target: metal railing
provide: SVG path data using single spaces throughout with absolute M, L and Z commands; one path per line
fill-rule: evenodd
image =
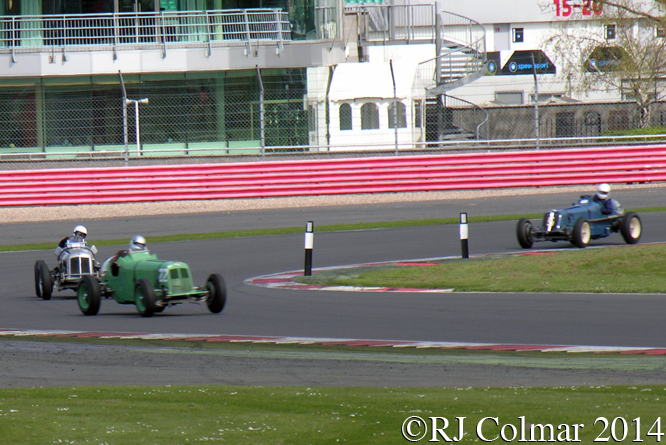
M 469 139 L 484 140 L 488 140 L 488 122 L 489 116 L 487 111 L 473 103 L 447 94 L 439 96 L 438 101 L 443 111 L 444 116 L 448 117 L 449 125 L 444 127 L 455 131 L 450 135 L 455 139 L 461 139 L 463 136 Z M 452 110 L 456 110 L 456 113 L 451 113 Z
M 416 77 L 421 86 L 425 87 L 433 96 L 471 82 L 485 73 L 486 52 L 484 27 L 476 21 L 455 14 L 443 12 L 438 15 L 439 49 L 437 58 L 422 62 L 417 69 Z
M 96 50 L 143 49 L 168 45 L 176 47 L 198 47 L 213 44 L 231 45 L 261 40 L 279 42 L 291 40 L 291 25 L 288 19 L 288 13 L 280 9 L 239 9 L 235 10 L 193 11 L 168 11 L 158 12 L 90 14 L 23 16 L 0 16 L 0 53 L 30 53 L 57 50 L 65 52 L 79 50 L 92 51 Z
M 364 5 L 352 6 L 346 5 L 345 12 L 355 12 L 359 17 L 360 39 L 363 44 L 381 44 L 394 41 L 415 42 L 429 42 L 434 43 L 436 38 L 436 5 Z

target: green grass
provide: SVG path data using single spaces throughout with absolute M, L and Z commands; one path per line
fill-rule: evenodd
M 321 272 L 308 277 L 296 277 L 296 281 L 324 285 L 399 287 L 435 289 L 454 289 L 458 291 L 533 292 L 589 292 L 660 293 L 666 291 L 666 245 L 638 245 L 599 249 L 575 249 L 560 251 L 550 251 L 546 254 L 516 255 L 504 255 L 445 260 L 438 265 L 339 269 Z
M 617 418 L 625 419 L 630 431 L 623 443 L 630 443 L 635 437 L 636 427 L 632 420 L 640 417 L 642 438 L 651 444 L 655 437 L 646 437 L 646 433 L 662 413 L 666 389 L 662 386 L 543 388 L 428 388 L 390 389 L 382 388 L 182 386 L 158 387 L 90 387 L 11 389 L 0 390 L 0 416 L 1 442 L 9 444 L 184 444 L 188 443 L 263 444 L 382 444 L 407 443 L 401 436 L 401 425 L 410 416 L 447 418 L 452 424 L 446 431 L 450 436 L 457 435 L 457 417 L 464 417 L 462 443 L 479 442 L 476 426 L 483 417 L 498 417 L 500 425 L 511 424 L 520 427 L 520 415 L 530 424 L 552 424 L 557 434 L 564 429 L 561 425 L 581 424 L 579 440 L 590 444 L 604 431 L 601 422 L 594 423 L 598 417 L 605 417 L 610 422 Z M 488 440 L 496 437 L 501 429 L 487 420 L 481 432 Z M 438 436 L 438 443 L 451 443 Z M 608 430 L 601 437 L 609 437 Z M 506 443 L 499 438 L 495 443 Z

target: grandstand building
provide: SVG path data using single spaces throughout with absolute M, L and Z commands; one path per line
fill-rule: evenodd
M 212 155 L 379 149 L 408 150 L 447 140 L 534 137 L 530 114 L 537 86 L 539 102 L 568 107 L 583 103 L 624 100 L 619 91 L 577 95 L 559 74 L 558 55 L 550 53 L 542 42 L 565 22 L 572 26 L 604 13 L 595 1 L 489 0 L 412 4 L 407 0 L 367 3 L 333 0 L 7 0 L 0 30 L 0 155 L 41 154 L 55 159 L 110 155 L 123 151 L 131 157 Z M 541 126 L 555 121 L 553 135 L 568 136 L 571 122 L 588 119 L 598 134 L 607 115 L 578 107 L 573 113 L 570 108 L 543 112 Z M 501 109 L 504 120 L 493 117 Z

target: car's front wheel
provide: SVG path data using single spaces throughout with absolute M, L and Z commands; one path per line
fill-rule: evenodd
M 580 217 L 576 222 L 572 234 L 572 243 L 579 248 L 583 248 L 587 246 L 591 238 L 591 228 L 589 223 L 587 219 Z
M 226 285 L 221 275 L 217 274 L 211 274 L 208 278 L 206 285 L 209 293 L 206 302 L 209 309 L 212 313 L 220 313 L 224 308 L 226 301 Z
M 151 317 L 155 312 L 156 294 L 149 280 L 145 279 L 140 279 L 135 286 L 135 304 L 140 315 L 144 317 Z
M 530 221 L 526 218 L 521 218 L 518 222 L 516 230 L 517 236 L 518 241 L 521 247 L 526 248 L 531 248 L 533 244 L 532 225 Z
M 52 295 L 53 287 L 53 281 L 51 273 L 46 263 L 42 260 L 38 260 L 35 264 L 34 268 L 35 288 L 36 296 L 45 300 L 50 300 Z
M 636 244 L 639 240 L 641 236 L 642 232 L 642 224 L 640 218 L 636 213 L 632 212 L 628 212 L 623 218 L 621 223 L 620 230 L 623 237 L 626 243 L 631 244 Z
M 77 299 L 80 310 L 85 315 L 96 315 L 99 311 L 101 299 L 101 293 L 99 284 L 97 280 L 91 276 L 84 276 L 79 283 L 77 290 Z

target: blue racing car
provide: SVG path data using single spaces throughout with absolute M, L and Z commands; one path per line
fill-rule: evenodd
M 583 195 L 577 202 L 566 208 L 557 210 L 553 210 L 544 214 L 541 227 L 536 227 L 526 218 L 519 219 L 517 226 L 517 239 L 522 248 L 531 248 L 534 242 L 543 241 L 567 241 L 580 248 L 586 247 L 591 240 L 604 238 L 615 232 L 619 232 L 627 244 L 634 244 L 639 241 L 642 231 L 641 218 L 634 212 L 629 212 L 625 214 L 621 206 L 616 200 L 610 199 L 606 203 L 598 200 L 594 196 Z

